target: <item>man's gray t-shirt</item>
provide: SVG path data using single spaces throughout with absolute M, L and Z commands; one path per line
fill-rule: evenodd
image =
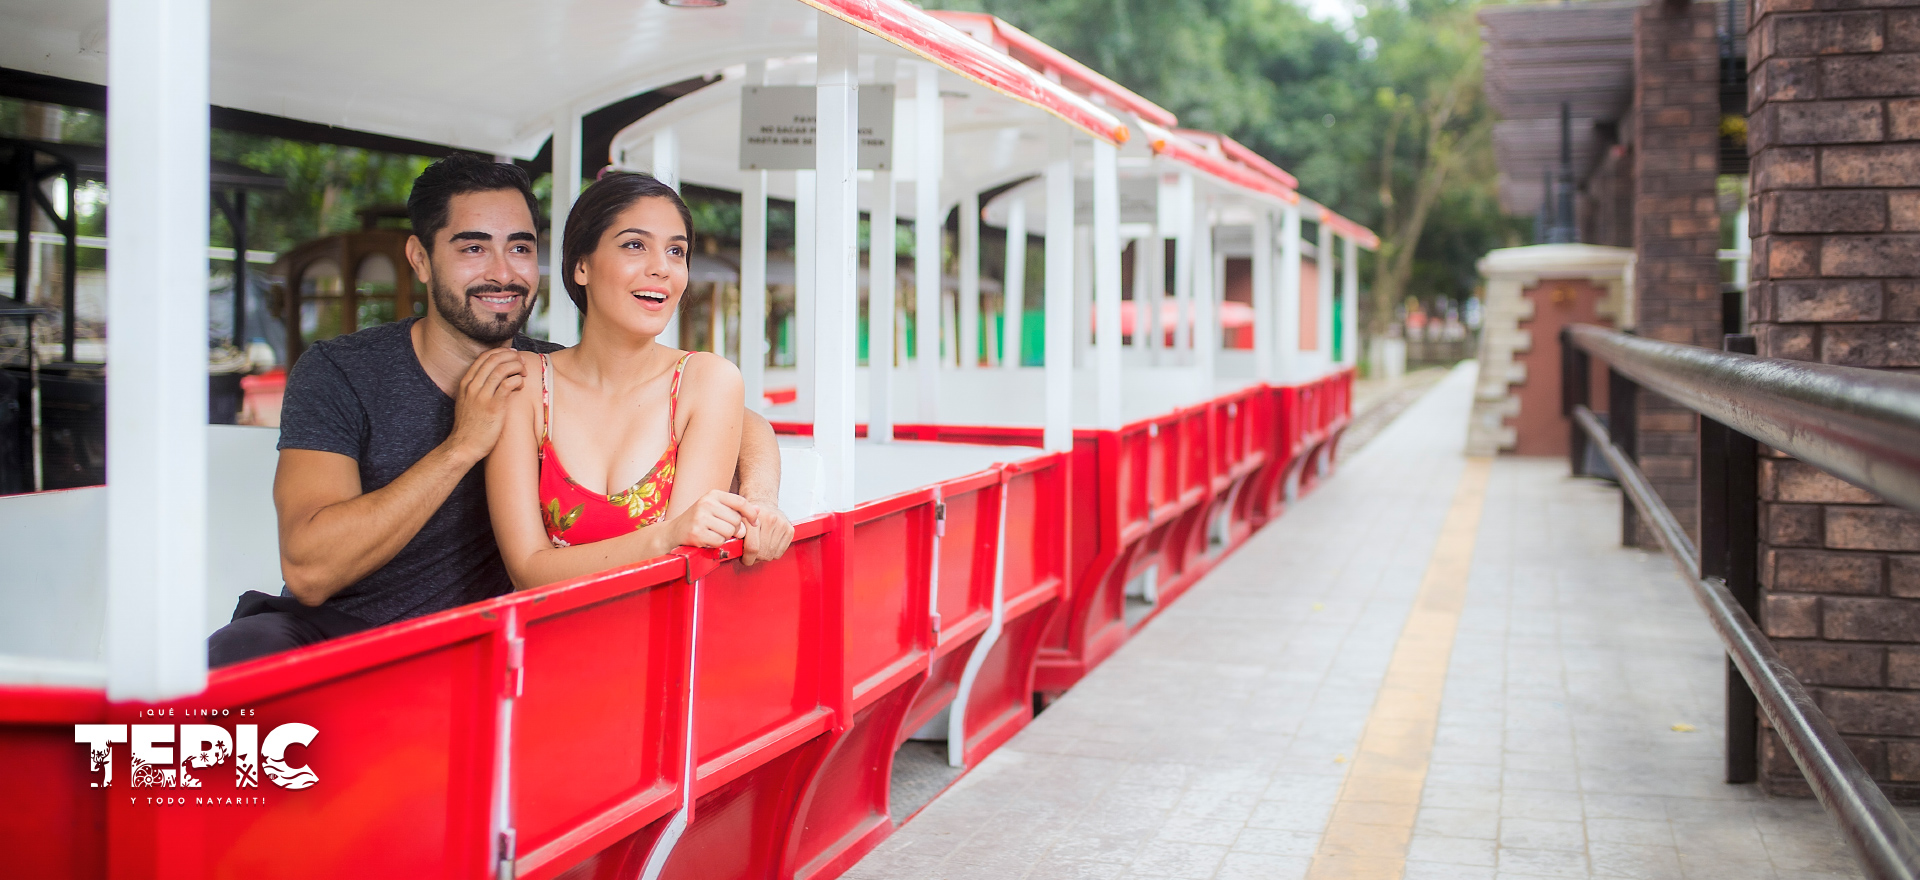
M 331 452 L 354 458 L 359 466 L 363 494 L 385 487 L 445 440 L 453 428 L 455 404 L 427 375 L 412 347 L 411 329 L 416 317 L 316 343 L 303 354 L 288 376 L 278 448 Z M 511 592 L 511 584 L 497 548 L 487 508 L 483 466 L 476 466 L 460 480 L 441 507 L 390 562 L 326 600 L 325 606 L 378 626 L 417 617 Z M 516 335 L 513 345 L 522 350 L 552 352 L 561 347 Z

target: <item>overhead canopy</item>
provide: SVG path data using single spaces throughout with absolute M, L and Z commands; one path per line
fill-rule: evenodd
M 532 158 L 549 137 L 557 110 L 590 111 L 621 99 L 751 60 L 814 53 L 819 10 L 827 11 L 863 29 L 861 54 L 918 55 L 1050 112 L 1100 137 L 1122 141 L 1127 132 L 1117 119 L 900 0 L 737 0 L 715 8 L 675 8 L 647 0 L 554 0 L 532 5 L 504 0 L 468 0 L 455 6 L 378 0 L 332 0 L 323 4 L 245 0 L 213 0 L 210 99 L 215 105 L 511 157 Z M 106 0 L 0 0 L 0 66 L 89 83 L 106 82 Z
M 1592 2 L 1486 6 L 1476 13 L 1482 26 L 1486 95 L 1500 119 L 1493 136 L 1502 208 L 1514 214 L 1532 214 L 1541 208 L 1545 195 L 1543 175 L 1557 174 L 1560 163 L 1560 115 L 1562 102 L 1570 105 L 1573 163 L 1576 181 L 1582 179 L 1614 141 L 1613 134 L 1631 104 L 1633 88 L 1633 19 L 1640 0 L 1596 0 Z

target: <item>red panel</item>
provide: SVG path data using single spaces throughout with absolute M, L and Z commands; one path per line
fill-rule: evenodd
M 701 581 L 697 657 L 695 727 L 698 759 L 706 776 L 706 764 L 725 757 L 731 765 L 727 777 L 751 768 L 759 759 L 739 751 L 757 739 L 780 732 L 833 698 L 839 673 L 824 651 L 827 622 L 826 594 L 840 585 L 825 582 L 826 536 L 795 540 L 788 554 L 778 560 L 749 567 L 732 562 L 715 569 Z
M 993 488 L 956 492 L 944 496 L 947 512 L 946 532 L 939 542 L 939 612 L 941 616 L 941 650 L 949 650 L 956 640 L 970 638 L 986 626 L 991 614 L 994 570 L 999 528 L 998 483 L 992 483 Z
M 847 680 L 852 683 L 855 704 L 862 704 L 872 696 L 869 692 L 908 663 L 923 669 L 928 627 L 927 595 L 933 503 L 930 493 L 916 504 L 866 519 L 853 527 L 846 579 L 844 645 Z
M 525 664 L 523 695 L 515 702 L 511 762 L 520 877 L 561 868 L 652 822 L 677 807 L 686 695 L 687 626 L 691 618 L 691 588 L 678 576 L 666 585 L 651 586 L 647 574 L 671 574 L 673 566 L 628 576 L 619 592 L 588 604 L 559 608 L 572 596 L 543 594 L 517 603 L 524 620 Z

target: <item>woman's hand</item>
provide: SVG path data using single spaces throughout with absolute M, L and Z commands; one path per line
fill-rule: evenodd
M 732 539 L 745 537 L 749 527 L 758 523 L 760 512 L 758 506 L 735 494 L 717 489 L 709 491 L 685 511 L 674 519 L 674 542 L 679 545 L 707 548 L 715 548 Z

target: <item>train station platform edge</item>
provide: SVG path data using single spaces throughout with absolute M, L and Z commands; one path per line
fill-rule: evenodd
M 1456 369 L 1313 492 L 1263 530 L 1008 743 L 947 790 L 845 875 L 850 880 L 1056 880 L 1060 878 L 1439 878 L 1626 877 L 1815 879 L 1859 876 L 1833 824 L 1814 801 L 1768 799 L 1753 787 L 1721 783 L 1723 658 L 1709 624 L 1662 556 L 1618 546 L 1618 492 L 1605 482 L 1567 477 L 1564 461 L 1507 457 L 1470 463 L 1463 451 L 1474 374 L 1471 362 Z M 1436 624 L 1415 611 L 1436 601 L 1435 577 L 1458 581 L 1453 616 Z M 1460 501 L 1477 480 L 1480 490 L 1466 530 Z

